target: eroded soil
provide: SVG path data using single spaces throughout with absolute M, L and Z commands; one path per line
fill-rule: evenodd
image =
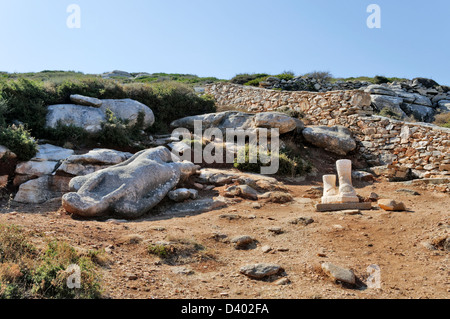
M 330 213 L 315 213 L 314 204 L 320 200 L 311 194 L 311 184 L 288 186 L 296 201 L 286 204 L 261 204 L 262 208 L 253 208 L 255 202 L 243 200 L 229 207 L 204 213 L 179 216 L 149 215 L 139 220 L 127 222 L 80 220 L 72 217 L 60 208 L 60 201 L 34 206 L 2 205 L 4 213 L 0 214 L 0 223 L 20 225 L 27 231 L 40 233 L 66 241 L 81 251 L 106 249 L 110 265 L 101 268 L 105 298 L 128 298 L 132 299 L 165 298 L 187 299 L 254 298 L 300 299 L 307 298 L 450 298 L 449 253 L 442 249 L 432 250 L 426 248 L 422 243 L 432 240 L 443 233 L 448 233 L 450 221 L 450 195 L 413 187 L 407 187 L 418 192 L 419 196 L 395 192 L 406 186 L 394 183 L 378 182 L 374 184 L 358 187 L 358 194 L 368 197 L 373 191 L 383 198 L 392 198 L 403 201 L 408 207 L 408 212 L 363 211 L 357 215 L 346 215 L 338 212 Z M 363 283 L 369 275 L 366 268 L 374 264 L 381 268 L 381 289 L 373 289 L 362 286 L 354 289 L 334 283 L 321 273 L 320 266 L 324 261 L 352 269 Z M 161 241 L 192 242 L 203 249 L 165 261 L 148 253 L 148 246 Z M 283 267 L 285 273 L 261 281 L 250 279 L 238 272 L 242 266 L 256 263 L 274 263 Z M 230 240 L 238 235 L 250 235 L 257 243 L 246 250 L 236 250 Z M 314 223 L 307 226 L 290 222 L 299 217 L 314 218 Z M 223 193 L 224 187 L 200 194 L 209 197 Z M 268 230 L 273 227 L 281 227 L 282 233 L 277 235 Z M 278 285 L 277 280 L 286 277 L 290 283 Z M 265 254 L 261 248 L 268 245 L 273 249 Z M 42 237 L 35 237 L 38 245 Z M 237 216 L 223 218 L 227 214 Z

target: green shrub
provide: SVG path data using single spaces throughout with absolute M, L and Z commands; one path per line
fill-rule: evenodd
M 380 84 L 389 83 L 390 81 L 389 79 L 383 76 L 376 76 L 375 75 L 373 83 L 374 82 L 376 84 Z
M 28 161 L 36 155 L 37 151 L 37 144 L 35 140 L 31 136 L 29 131 L 22 125 L 18 126 L 14 126 L 7 127 L 3 126 L 2 128 L 0 125 L 0 144 L 8 148 L 17 155 L 18 159 L 24 161 Z
M 25 124 L 30 131 L 35 135 L 39 135 L 45 126 L 46 120 L 45 118 L 47 113 L 45 102 L 48 97 L 48 95 L 44 88 L 43 84 L 39 82 L 26 79 L 20 79 L 16 81 L 8 81 L 0 83 L 0 90 L 2 98 L 7 101 L 8 106 L 6 111 L 5 118 L 7 122 L 12 122 L 13 120 L 17 120 Z
M 121 99 L 128 98 L 136 100 L 150 107 L 154 112 L 156 119 L 156 124 L 148 131 L 155 133 L 167 133 L 171 122 L 182 117 L 215 112 L 215 100 L 209 96 L 198 96 L 190 85 L 175 82 L 145 83 L 134 83 L 124 84 L 114 80 L 108 80 L 90 76 L 77 76 L 73 78 L 52 78 L 45 82 L 23 78 L 0 81 L 0 102 L 0 123 L 1 127 L 16 120 L 22 122 L 27 130 L 36 138 L 43 138 L 54 140 L 58 143 L 62 143 L 65 138 L 76 141 L 82 141 L 86 136 L 83 132 L 73 127 L 64 128 L 60 127 L 55 130 L 45 128 L 47 109 L 48 105 L 71 103 L 70 95 L 77 94 L 104 99 Z M 108 141 L 112 144 L 118 140 L 122 144 L 128 144 L 127 138 L 120 138 L 117 134 L 122 134 L 124 128 L 118 123 L 110 123 L 105 128 L 104 136 L 100 136 L 101 141 Z M 131 134 L 134 141 L 137 137 L 135 129 Z M 107 139 L 112 136 L 112 140 Z
M 36 251 L 34 247 L 29 243 L 21 228 L 14 226 L 0 225 L 0 263 L 11 262 L 15 263 L 20 261 L 21 259 L 34 256 Z
M 44 136 L 48 139 L 52 141 L 52 143 L 62 146 L 67 142 L 69 142 L 75 145 L 81 146 L 89 141 L 91 134 L 82 128 L 72 125 L 64 125 L 60 122 L 58 122 L 56 128 L 46 128 Z
M 383 108 L 379 113 L 378 115 L 385 117 L 391 118 L 397 120 L 402 120 L 402 118 L 401 114 L 395 112 L 388 108 Z
M 286 71 L 281 74 L 274 76 L 282 80 L 286 80 L 287 81 L 292 80 L 295 76 L 294 72 L 290 71 Z
M 234 77 L 229 81 L 234 84 L 238 84 L 243 85 L 249 82 L 259 78 L 269 77 L 271 75 L 263 73 L 251 74 L 243 73 L 245 74 L 239 74 Z
M 148 131 L 152 132 L 157 132 L 166 133 L 170 131 L 170 123 L 183 117 L 216 112 L 215 101 L 209 96 L 198 96 L 191 87 L 185 84 L 174 82 L 162 82 L 153 84 L 143 84 L 139 85 L 135 84 L 125 86 L 125 91 L 129 97 L 149 106 L 154 112 L 156 121 L 154 126 Z
M 87 257 L 79 257 L 74 248 L 66 243 L 57 241 L 53 241 L 48 244 L 46 251 L 40 259 L 40 265 L 31 272 L 31 279 L 33 284 L 32 293 L 44 298 L 67 299 L 95 299 L 101 297 L 100 284 L 100 277 L 95 271 L 95 266 L 91 259 Z M 81 273 L 80 283 L 81 289 L 70 289 L 67 285 L 67 279 L 71 275 L 65 271 L 71 265 L 76 265 L 80 267 Z
M 278 156 L 279 165 L 279 169 L 277 175 L 284 176 L 290 176 L 294 177 L 298 175 L 303 175 L 311 170 L 311 165 L 303 160 L 300 156 L 294 156 L 286 150 L 281 150 Z M 257 173 L 261 173 L 261 167 L 268 166 L 272 163 L 264 164 L 260 161 L 259 148 L 257 151 L 257 157 L 258 155 L 257 163 L 250 163 L 250 148 L 247 144 L 246 147 L 240 151 L 238 155 L 242 156 L 241 154 L 245 151 L 245 163 L 238 163 L 237 159 L 235 159 L 234 167 L 241 171 Z M 270 152 L 268 155 L 271 156 Z
M 151 245 L 149 246 L 148 247 L 148 253 L 152 255 L 155 255 L 162 259 L 167 258 L 174 252 L 170 249 L 171 248 L 163 245 Z
M 262 82 L 267 80 L 268 76 L 263 76 L 265 77 L 259 77 L 248 82 L 243 85 L 249 86 L 252 86 L 259 87 L 259 84 Z

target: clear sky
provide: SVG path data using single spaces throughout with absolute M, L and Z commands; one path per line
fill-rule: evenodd
M 0 0 L 0 71 L 17 72 L 32 72 L 44 70 L 72 70 L 87 73 L 101 73 L 117 69 L 132 72 L 148 72 L 187 73 L 228 79 L 239 73 L 280 73 L 286 70 L 301 74 L 314 70 L 329 71 L 337 77 L 385 75 L 412 78 L 420 76 L 432 78 L 443 84 L 450 85 L 450 0 L 279 0 L 68 0 Z M 369 15 L 366 10 L 371 3 L 381 6 L 381 29 L 369 29 L 365 23 Z M 66 11 L 69 4 L 78 4 L 81 10 L 81 29 L 69 29 L 66 24 L 69 15 Z

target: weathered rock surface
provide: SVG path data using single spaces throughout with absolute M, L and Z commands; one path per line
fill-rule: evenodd
M 287 188 L 283 184 L 279 182 L 274 178 L 267 176 L 256 174 L 249 173 L 245 173 L 233 170 L 229 170 L 213 169 L 206 168 L 200 170 L 200 174 L 198 177 L 198 182 L 205 184 L 212 184 L 218 186 L 222 186 L 227 184 L 231 184 L 236 182 L 241 185 L 247 185 L 251 187 L 255 190 L 259 192 L 280 191 L 287 191 Z
M 148 128 L 154 124 L 155 118 L 152 110 L 147 106 L 137 101 L 130 99 L 121 99 L 117 100 L 111 99 L 103 99 L 100 108 L 104 113 L 108 109 L 112 111 L 116 117 L 124 120 L 128 120 L 130 125 L 137 123 L 138 114 L 141 112 L 145 115 L 144 120 L 144 128 Z
M 233 243 L 235 248 L 238 249 L 245 249 L 254 242 L 254 240 L 251 236 L 245 235 L 241 236 L 238 236 L 232 239 L 231 238 L 231 243 Z
M 330 127 L 324 126 L 312 126 L 304 129 L 302 133 L 306 140 L 312 144 L 319 147 L 323 148 L 328 151 L 335 153 L 339 155 L 346 155 L 350 152 L 356 149 L 356 143 L 352 136 L 351 131 L 345 127 L 339 126 Z
M 390 199 L 379 199 L 378 202 L 379 207 L 387 211 L 406 211 L 406 207 L 404 203 L 402 202 L 398 202 L 394 200 Z
M 176 190 L 168 192 L 168 197 L 173 201 L 177 202 L 181 202 L 190 199 L 194 199 L 194 200 L 198 198 L 198 191 L 193 189 L 181 188 Z
M 401 106 L 403 102 L 403 99 L 395 96 L 385 95 L 371 95 L 372 102 L 376 107 L 378 111 L 380 111 L 384 109 L 387 109 L 403 118 L 407 117 L 406 113 L 402 110 Z
M 259 264 L 249 265 L 241 267 L 240 272 L 245 275 L 251 278 L 256 279 L 262 279 L 269 276 L 276 275 L 283 271 L 282 267 L 278 265 L 274 264 L 261 263 Z
M 267 192 L 261 195 L 258 195 L 258 200 L 265 202 L 281 204 L 287 203 L 293 201 L 293 196 L 290 194 L 286 192 L 276 191 L 272 192 Z
M 161 215 L 168 216 L 179 216 L 194 215 L 219 209 L 228 206 L 229 202 L 226 198 L 219 196 L 220 197 L 208 198 L 203 198 L 191 201 L 176 203 L 171 202 L 169 203 L 161 204 L 154 208 L 155 212 Z
M 439 113 L 450 113 L 450 100 L 442 100 L 438 102 L 438 109 L 437 109 Z
M 171 123 L 171 128 L 185 128 L 193 132 L 195 121 L 201 121 L 203 130 L 211 128 L 217 128 L 225 132 L 226 129 L 237 129 L 244 130 L 261 128 L 272 129 L 279 129 L 279 133 L 282 134 L 290 132 L 296 129 L 298 125 L 294 119 L 282 113 L 274 112 L 267 112 L 259 113 L 255 115 L 236 111 L 228 111 L 219 113 L 201 115 L 188 117 L 177 120 Z
M 106 121 L 106 112 L 108 109 L 112 111 L 117 118 L 127 121 L 131 125 L 136 123 L 140 112 L 144 113 L 144 128 L 147 128 L 153 125 L 155 121 L 154 115 L 151 109 L 145 105 L 137 101 L 129 99 L 115 100 L 105 99 L 107 100 L 100 100 L 102 104 L 98 107 L 87 106 L 83 105 L 69 104 L 53 105 L 48 107 L 48 111 L 46 119 L 46 126 L 52 128 L 56 128 L 59 121 L 63 125 L 71 125 L 82 128 L 89 132 L 94 133 L 101 130 L 101 123 Z
M 408 104 L 406 103 L 402 105 L 402 109 L 408 114 L 412 115 L 417 121 L 424 122 L 431 122 L 433 119 L 435 112 L 436 111 L 432 108 L 427 106 L 415 104 Z
M 116 77 L 123 78 L 130 78 L 134 77 L 128 72 L 119 70 L 113 70 L 115 71 L 103 73 L 102 76 L 102 77 L 107 79 L 114 78 L 118 78 Z
M 80 176 L 89 174 L 105 168 L 112 165 L 116 165 L 132 157 L 133 154 L 126 152 L 122 152 L 114 150 L 106 149 L 94 149 L 85 154 L 81 155 L 73 155 L 67 158 L 61 165 L 57 170 L 58 174 L 60 172 L 76 176 Z
M 33 204 L 38 204 L 43 203 L 55 196 L 49 189 L 50 176 L 42 176 L 42 177 L 27 182 L 21 185 L 18 192 L 15 197 L 14 201 L 22 203 Z
M 235 186 L 232 186 L 226 189 L 226 196 L 235 197 L 233 196 L 240 197 L 241 197 L 245 199 L 256 200 L 258 199 L 258 195 L 260 195 L 256 190 L 251 187 L 247 185 L 239 185 Z
M 292 118 L 282 113 L 272 112 L 266 112 L 262 113 L 259 113 L 255 115 L 254 122 L 254 126 L 258 128 L 268 128 L 266 129 L 278 128 L 280 134 L 287 133 L 297 129 L 297 122 Z M 297 120 L 300 122 L 302 121 Z M 301 124 L 300 125 L 301 128 Z
M 141 151 L 126 161 L 91 174 L 74 178 L 69 185 L 76 192 L 65 194 L 62 202 L 63 206 L 68 212 L 85 217 L 96 217 L 108 215 L 112 215 L 128 219 L 140 217 L 154 207 L 180 182 L 196 172 L 198 167 L 189 162 L 172 162 L 172 157 L 170 151 L 162 146 L 157 148 Z
M 17 165 L 16 170 L 16 174 L 25 175 L 33 177 L 38 177 L 51 174 L 55 169 L 58 163 L 59 162 L 53 161 L 45 161 L 41 162 L 33 161 L 29 161 L 27 162 L 23 162 Z
M 9 158 L 13 158 L 12 159 L 17 157 L 17 155 L 15 154 L 6 147 L 0 145 L 0 159 L 1 159 L 5 157 Z
M 100 107 L 102 105 L 102 101 L 101 100 L 96 98 L 79 95 L 71 95 L 70 98 L 73 103 L 79 105 L 97 107 L 97 108 Z
M 38 152 L 35 157 L 30 160 L 33 161 L 58 161 L 63 160 L 69 157 L 74 154 L 74 151 L 70 149 L 63 148 L 49 144 L 45 144 L 43 145 L 39 145 L 38 148 Z
M 330 263 L 323 263 L 322 266 L 322 270 L 335 281 L 339 281 L 353 285 L 356 283 L 356 278 L 352 270 L 340 267 Z
M 104 112 L 101 109 L 92 107 L 69 104 L 62 104 L 60 105 L 53 105 L 48 107 L 48 111 L 46 119 L 46 126 L 52 128 L 56 128 L 59 122 L 63 125 L 71 126 L 70 125 L 82 128 L 91 133 L 97 132 L 101 130 L 101 123 L 106 121 L 106 117 Z

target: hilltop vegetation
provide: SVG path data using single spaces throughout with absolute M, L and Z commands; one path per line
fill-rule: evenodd
M 2 73 L 0 77 L 0 144 L 5 145 L 13 151 L 18 151 L 17 155 L 23 160 L 31 158 L 35 152 L 35 139 L 47 139 L 58 144 L 70 142 L 79 146 L 87 146 L 96 145 L 100 142 L 106 142 L 105 147 L 112 143 L 115 147 L 130 147 L 139 148 L 150 133 L 166 133 L 169 129 L 169 125 L 173 120 L 186 116 L 214 112 L 215 108 L 214 102 L 210 97 L 197 94 L 190 85 L 181 82 L 187 78 L 180 78 L 176 81 L 168 81 L 144 83 L 107 79 L 94 75 L 85 75 L 81 73 L 56 71 L 44 71 L 39 73 L 15 74 Z M 156 119 L 155 125 L 142 134 L 142 130 L 137 126 L 130 127 L 111 116 L 104 126 L 105 130 L 95 135 L 89 134 L 81 129 L 74 127 L 59 127 L 55 129 L 46 129 L 46 121 L 47 107 L 51 105 L 71 103 L 70 97 L 73 93 L 103 99 L 122 99 L 129 98 L 140 102 L 150 107 L 154 112 Z

